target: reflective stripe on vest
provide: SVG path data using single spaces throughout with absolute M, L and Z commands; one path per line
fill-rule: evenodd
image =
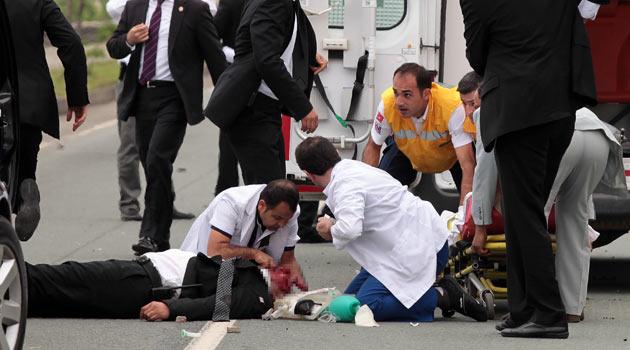
M 431 95 L 428 106 L 427 116 L 418 133 L 412 119 L 403 117 L 395 105 L 395 97 L 392 88 L 387 89 L 381 96 L 384 106 L 384 115 L 391 127 L 395 141 L 400 151 L 407 156 L 415 170 L 427 173 L 437 173 L 450 169 L 457 160 L 448 129 L 448 123 L 453 112 L 461 103 L 459 95 L 455 88 L 449 89 L 433 83 L 431 89 Z

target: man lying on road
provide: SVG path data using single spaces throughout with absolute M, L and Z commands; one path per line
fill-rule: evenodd
M 150 321 L 173 320 L 178 316 L 184 316 L 189 320 L 221 320 L 251 318 L 258 318 L 272 306 L 270 291 L 277 295 L 279 291 L 269 287 L 259 268 L 253 262 L 242 259 L 223 260 L 218 256 L 209 259 L 206 255 L 173 249 L 162 252 L 147 253 L 133 261 L 113 260 L 81 263 L 77 262 L 68 262 L 58 265 L 36 265 L 26 264 L 28 280 L 28 317 L 115 318 L 142 318 Z M 270 287 L 284 281 L 275 281 L 273 272 Z

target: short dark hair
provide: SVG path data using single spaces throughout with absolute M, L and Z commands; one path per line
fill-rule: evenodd
M 299 200 L 299 193 L 295 184 L 289 180 L 283 179 L 279 179 L 270 182 L 263 190 L 260 195 L 260 199 L 265 201 L 266 205 L 271 209 L 275 208 L 278 205 L 283 202 L 287 203 L 291 211 L 295 213 Z
M 393 77 L 399 74 L 413 74 L 416 78 L 417 87 L 421 90 L 425 89 L 430 88 L 435 79 L 437 75 L 437 71 L 433 70 L 427 70 L 422 66 L 416 63 L 405 63 L 395 70 Z
M 296 148 L 295 153 L 296 159 L 298 164 L 301 169 L 315 175 L 322 175 L 340 161 L 342 161 L 337 151 L 331 142 L 325 138 L 320 136 L 314 136 L 306 139 Z
M 457 89 L 460 94 L 467 94 L 474 91 L 479 89 L 482 79 L 476 72 L 472 71 L 464 75 L 458 84 Z

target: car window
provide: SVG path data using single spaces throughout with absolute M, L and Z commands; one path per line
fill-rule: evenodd
M 406 0 L 377 0 L 376 21 L 377 30 L 387 30 L 396 27 L 404 18 L 406 14 Z M 329 28 L 343 28 L 344 10 L 345 0 L 329 0 L 329 5 L 332 9 L 329 13 Z

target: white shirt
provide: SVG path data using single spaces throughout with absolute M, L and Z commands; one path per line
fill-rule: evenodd
M 170 25 L 174 2 L 174 0 L 164 0 L 161 6 L 161 12 L 159 32 L 156 59 L 156 69 L 154 77 L 149 80 L 174 81 L 170 70 L 168 58 L 168 41 L 170 29 Z M 157 7 L 158 1 L 156 0 L 149 0 L 149 4 L 145 24 L 150 25 L 151 18 Z M 142 47 L 142 51 L 140 57 L 140 61 L 138 77 L 141 77 L 144 63 L 144 53 L 148 40 Z
M 163 286 L 168 287 L 182 286 L 185 273 L 189 260 L 197 254 L 194 253 L 177 249 L 171 249 L 166 251 L 157 253 L 145 253 L 144 255 L 149 258 L 158 272 Z M 176 288 L 175 295 L 179 296 L 181 290 Z
M 256 219 L 257 205 L 262 191 L 267 185 L 250 185 L 230 188 L 222 192 L 213 200 L 205 211 L 197 218 L 188 232 L 182 244 L 181 249 L 187 251 L 207 253 L 208 241 L 211 230 L 216 230 L 230 238 L 230 244 L 247 248 L 254 229 L 254 223 Z M 299 238 L 297 234 L 298 226 L 297 219 L 299 215 L 299 206 L 286 226 L 276 231 L 265 230 L 255 238 L 253 247 L 257 249 L 268 236 L 270 242 L 260 249 L 272 257 L 277 264 L 285 250 L 294 248 Z M 258 230 L 262 229 L 259 225 Z
M 465 110 L 461 104 L 452 112 L 448 125 L 448 131 L 451 136 L 451 141 L 454 147 L 457 148 L 464 146 L 473 142 L 472 136 L 465 132 L 463 128 L 465 117 Z M 378 145 L 382 145 L 387 137 L 394 135 L 390 125 L 385 116 L 383 100 L 379 104 L 371 131 L 371 136 L 374 142 Z M 424 114 L 420 117 L 411 117 L 417 132 L 420 133 L 427 115 L 428 108 L 426 108 Z
M 596 4 L 587 0 L 581 0 L 581 1 L 578 6 L 579 11 L 584 20 L 595 20 L 600 6 L 599 4 Z
M 447 227 L 431 204 L 415 196 L 386 172 L 358 161 L 342 160 L 333 167 L 330 184 L 323 191 L 327 198 L 326 202 L 334 214 L 336 221 L 331 230 L 334 246 L 349 253 L 353 259 L 390 290 L 395 297 L 407 308 L 411 307 L 435 282 L 437 260 L 436 255 L 446 242 L 448 235 Z
M 118 24 L 120 21 L 122 13 L 128 0 L 108 0 L 106 4 L 106 10 L 112 19 L 114 23 Z M 216 14 L 217 9 L 216 5 L 213 0 L 201 0 L 209 5 L 210 10 L 213 16 Z M 160 38 L 158 42 L 158 46 L 161 39 L 164 15 L 165 8 L 163 3 L 162 8 L 162 15 L 160 25 Z M 152 0 L 154 1 L 150 1 L 149 7 L 149 11 L 152 15 L 157 3 L 156 0 Z M 124 64 L 128 64 L 130 55 L 129 55 L 124 58 L 117 61 Z M 145 23 L 149 24 L 150 22 L 149 12 Z M 170 20 L 171 13 L 172 9 L 172 4 L 171 2 L 170 10 L 168 15 Z M 154 80 L 168 80 L 170 79 L 159 79 L 155 78 Z M 150 8 L 153 2 L 153 12 Z M 135 45 L 130 48 L 135 50 Z M 157 78 L 157 66 L 156 68 L 156 76 Z M 167 31 L 167 39 L 168 37 L 168 29 Z M 141 61 L 142 63 L 143 57 L 142 56 Z M 142 71 L 140 68 L 140 74 Z M 172 77 L 170 80 L 172 81 Z
M 298 17 L 294 16 L 294 24 L 293 29 L 292 36 L 288 45 L 284 51 L 280 58 L 282 59 L 289 74 L 292 76 L 293 64 L 292 57 L 296 40 L 297 34 L 297 18 Z M 263 80 L 258 90 L 260 92 L 276 100 L 278 100 L 277 96 L 273 93 L 267 83 Z

